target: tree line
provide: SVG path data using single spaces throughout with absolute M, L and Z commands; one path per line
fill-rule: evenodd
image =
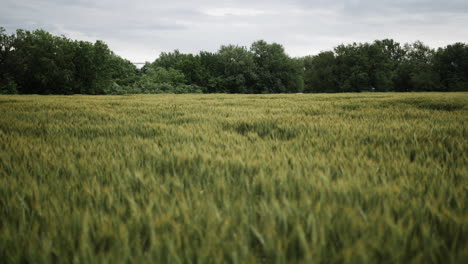
M 323 51 L 316 55 L 296 58 L 287 55 L 282 45 L 275 43 L 268 43 L 262 40 L 254 42 L 250 47 L 231 45 L 221 46 L 217 52 L 202 51 L 197 54 L 185 54 L 177 51 L 161 53 L 157 59 L 139 69 L 129 61 L 114 54 L 104 42 L 98 40 L 94 43 L 69 39 L 64 36 L 55 36 L 43 30 L 28 31 L 19 29 L 13 34 L 7 34 L 4 28 L 0 28 L 0 93 L 9 94 L 116 94 L 143 93 L 313 93 L 336 92 L 389 91 L 468 91 L 468 44 L 457 43 L 433 50 L 419 41 L 403 45 L 390 39 L 377 40 L 372 43 L 355 43 L 347 45 L 340 45 L 329 51 Z

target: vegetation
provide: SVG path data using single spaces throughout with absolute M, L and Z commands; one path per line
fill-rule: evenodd
M 324 51 L 317 55 L 300 58 L 289 58 L 282 46 L 276 43 L 270 44 L 260 40 L 253 43 L 250 48 L 232 45 L 223 46 L 215 53 L 201 51 L 199 54 L 183 54 L 178 51 L 163 53 L 152 63 L 147 63 L 140 71 L 128 61 L 112 53 L 103 41 L 92 43 L 54 36 L 42 30 L 30 31 L 19 30 L 14 34 L 9 35 L 0 27 L 0 93 L 9 94 L 119 94 L 155 93 L 294 93 L 300 92 L 315 93 L 329 92 L 396 91 L 468 91 L 468 44 L 458 43 L 434 50 L 418 41 L 411 44 L 402 45 L 390 39 L 378 40 L 372 43 L 355 43 L 348 45 L 340 45 L 331 51 Z
M 104 94 L 111 90 L 114 83 L 125 83 L 127 79 L 135 78 L 137 71 L 133 64 L 114 55 L 102 41 L 98 41 L 94 44 L 82 41 L 73 41 L 64 37 L 56 37 L 42 30 L 38 30 L 33 32 L 18 30 L 15 35 L 7 35 L 0 27 L 0 41 L 1 45 L 0 62 L 0 89 L 3 93 L 40 94 Z
M 0 258 L 2 263 L 323 263 L 464 263 L 468 258 L 468 166 L 467 93 L 367 93 L 363 94 L 306 95 L 218 95 L 34 96 L 0 96 Z M 250 81 L 234 78 L 244 67 L 230 73 L 226 86 L 237 89 Z M 234 47 L 231 51 L 255 62 L 245 50 Z M 180 75 L 174 74 L 167 82 L 178 82 Z M 320 59 L 331 60 L 333 54 L 322 54 Z M 211 54 L 204 54 L 202 61 L 214 59 Z M 347 80 L 352 88 L 357 79 Z M 287 73 L 295 67 L 291 65 L 284 68 Z M 367 77 L 374 82 L 378 75 Z M 450 57 L 451 51 L 440 58 Z M 264 68 L 273 67 L 269 61 Z

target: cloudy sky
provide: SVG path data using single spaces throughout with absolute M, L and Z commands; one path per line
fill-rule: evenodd
M 216 51 L 222 44 L 237 44 L 249 47 L 253 41 L 261 39 L 282 44 L 290 56 L 300 56 L 318 53 L 323 50 L 329 50 L 340 43 L 367 42 L 377 39 L 392 38 L 403 43 L 420 40 L 432 47 L 437 47 L 456 42 L 468 42 L 468 1 L 464 0 L 285 0 L 194 0 L 190 1 L 176 0 L 156 1 L 135 0 L 129 1 L 113 0 L 1 0 L 0 17 L 0 25 L 11 32 L 19 28 L 31 30 L 41 28 L 58 35 L 64 35 L 70 38 L 92 41 L 97 39 L 104 40 L 117 54 L 134 62 L 153 61 L 160 52 L 178 49 L 183 52 L 196 53 L 201 50 Z

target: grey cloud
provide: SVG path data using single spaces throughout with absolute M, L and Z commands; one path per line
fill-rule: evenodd
M 135 0 L 131 1 L 115 0 L 91 1 L 87 0 L 4 0 L 0 12 L 0 25 L 10 30 L 21 28 L 29 29 L 42 28 L 57 34 L 64 34 L 68 37 L 93 41 L 100 38 L 120 55 L 136 61 L 154 60 L 159 52 L 179 49 L 184 52 L 197 52 L 201 50 L 215 51 L 222 44 L 238 44 L 247 46 L 254 41 L 260 39 L 281 43 L 291 55 L 300 56 L 314 53 L 331 48 L 341 43 L 372 41 L 381 38 L 393 38 L 402 43 L 419 39 L 434 47 L 458 41 L 467 42 L 468 36 L 464 36 L 464 28 L 468 23 L 468 1 L 452 0 L 445 1 L 427 0 L 396 0 L 392 1 L 348 0 L 329 1 L 321 0 L 251 0 L 225 1 L 203 0 L 194 2 L 178 0 L 166 1 L 153 1 Z

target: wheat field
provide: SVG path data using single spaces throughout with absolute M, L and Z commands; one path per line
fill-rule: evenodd
M 468 263 L 468 93 L 362 93 L 358 94 L 197 95 L 61 96 L 0 96 L 0 263 Z

